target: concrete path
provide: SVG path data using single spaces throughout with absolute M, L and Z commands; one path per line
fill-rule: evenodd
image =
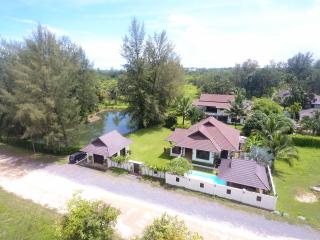
M 22 158 L 9 156 L 0 152 L 0 186 L 6 190 L 45 206 L 54 208 L 64 212 L 66 201 L 71 198 L 74 192 L 81 191 L 83 197 L 91 199 L 101 199 L 120 209 L 121 213 L 116 227 L 120 234 L 126 238 L 141 234 L 144 228 L 156 217 L 165 212 L 176 215 L 185 220 L 192 231 L 198 232 L 206 239 L 256 239 L 320 239 L 320 233 L 305 226 L 295 226 L 287 223 L 268 220 L 262 216 L 233 209 L 212 201 L 158 187 L 148 183 L 142 182 L 134 176 L 113 176 L 112 174 L 73 165 L 43 164 L 31 162 Z

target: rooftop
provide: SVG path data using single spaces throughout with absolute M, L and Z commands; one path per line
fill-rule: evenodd
M 234 95 L 230 95 L 212 94 L 201 94 L 200 98 L 193 103 L 194 105 L 199 106 L 208 106 L 225 109 L 229 109 L 230 107 L 230 102 L 231 102 L 235 101 L 235 97 Z
M 112 156 L 119 151 L 124 148 L 131 144 L 132 142 L 130 139 L 126 138 L 119 133 L 118 131 L 114 130 L 101 136 L 92 141 L 92 142 L 83 148 L 82 151 L 89 153 L 101 155 L 108 157 Z
M 213 117 L 209 117 L 193 125 L 188 129 L 183 129 L 177 128 L 166 140 L 174 142 L 177 146 L 195 149 L 214 152 L 221 152 L 222 150 L 239 151 L 240 131 L 229 126 L 217 120 Z
M 218 178 L 230 182 L 242 185 L 261 189 L 265 190 L 269 190 L 271 189 L 268 178 L 267 174 L 267 170 L 265 166 L 258 164 L 255 160 L 233 159 L 223 159 L 219 167 L 219 171 Z

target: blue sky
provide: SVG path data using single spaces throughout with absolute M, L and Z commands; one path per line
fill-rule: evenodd
M 265 0 L 202 0 L 194 1 L 170 0 L 153 1 L 141 0 L 137 1 L 129 0 L 15 0 L 9 1 L 1 0 L 0 15 L 0 36 L 9 39 L 22 39 L 29 35 L 39 22 L 47 27 L 58 35 L 67 35 L 84 48 L 88 56 L 95 66 L 103 69 L 110 68 L 120 68 L 124 62 L 120 54 L 120 48 L 122 40 L 128 29 L 131 19 L 135 17 L 144 22 L 146 31 L 150 33 L 157 31 L 166 30 L 176 49 L 181 58 L 182 64 L 186 67 L 228 67 L 241 62 L 249 58 L 258 60 L 261 65 L 268 64 L 270 60 L 283 61 L 300 51 L 304 52 L 309 51 L 314 52 L 314 58 L 320 58 L 320 34 L 319 30 L 320 16 L 320 0 L 273 1 Z

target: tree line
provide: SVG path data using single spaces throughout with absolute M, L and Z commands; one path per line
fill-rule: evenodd
M 241 88 L 245 90 L 245 94 L 247 98 L 258 97 L 273 97 L 275 93 L 279 93 L 279 91 L 287 90 L 292 92 L 296 99 L 292 99 L 286 104 L 288 105 L 298 101 L 304 106 L 308 101 L 312 100 L 312 94 L 320 93 L 320 60 L 315 61 L 312 54 L 309 52 L 304 53 L 299 53 L 286 61 L 277 63 L 273 62 L 263 67 L 260 67 L 257 61 L 249 59 L 241 64 L 236 64 L 233 68 L 223 69 L 201 69 L 198 71 L 187 71 L 188 79 L 194 84 L 200 88 L 203 92 L 224 94 L 231 93 L 237 88 Z
M 45 27 L 39 25 L 32 35 L 19 42 L 1 41 L 0 50 L 0 125 L 1 137 L 14 137 L 20 139 L 31 140 L 34 149 L 34 142 L 42 143 L 50 149 L 57 150 L 72 145 L 73 137 L 77 128 L 86 119 L 88 114 L 93 111 L 98 100 L 97 94 L 98 90 L 94 71 L 82 48 L 74 43 L 67 37 L 58 38 Z

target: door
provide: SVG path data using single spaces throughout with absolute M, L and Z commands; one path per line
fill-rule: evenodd
M 226 150 L 222 150 L 221 153 L 221 158 L 223 159 L 227 159 L 228 157 L 228 151 Z
M 95 154 L 93 154 L 93 157 L 94 163 L 103 164 L 104 164 L 104 156 Z
M 134 163 L 134 174 L 138 174 L 139 176 L 140 172 L 140 165 L 136 163 Z

